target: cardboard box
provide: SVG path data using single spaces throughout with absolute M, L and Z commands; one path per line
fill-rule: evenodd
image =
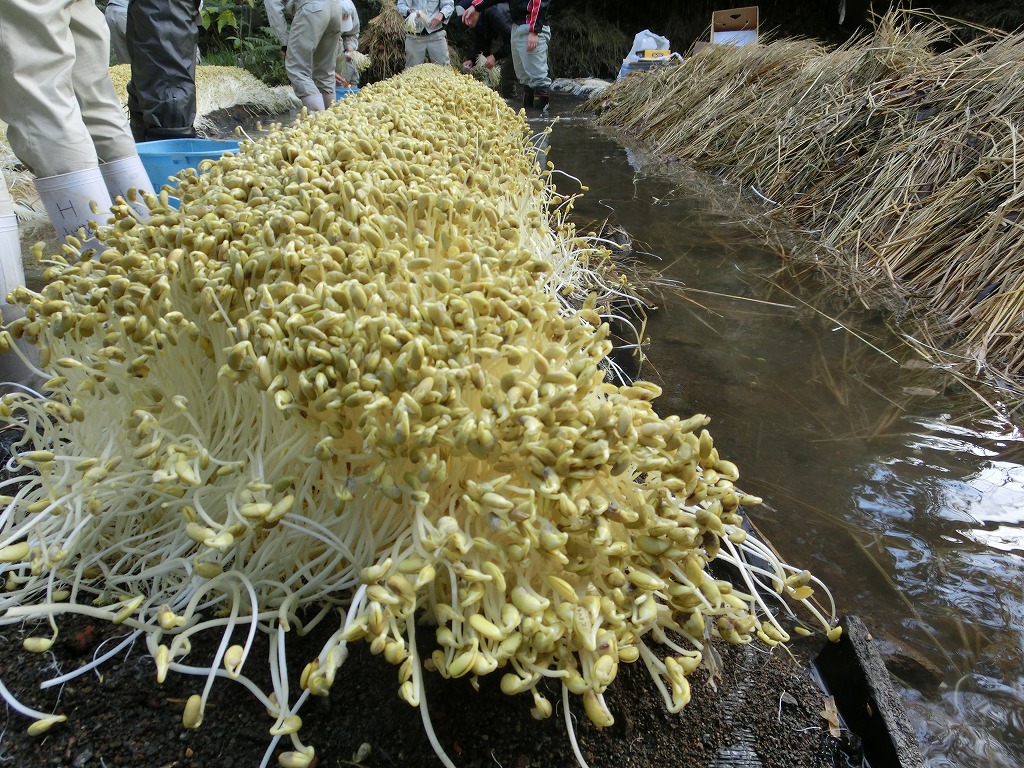
M 758 6 L 753 6 L 717 11 L 713 12 L 712 19 L 710 43 L 715 44 L 748 45 L 757 43 L 758 38 Z

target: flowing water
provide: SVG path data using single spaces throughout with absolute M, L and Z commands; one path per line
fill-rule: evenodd
M 861 616 L 899 674 L 905 704 L 929 766 L 1024 766 L 1024 435 L 962 390 L 949 375 L 926 365 L 873 314 L 852 312 L 846 303 L 831 301 L 815 283 L 780 274 L 780 258 L 745 223 L 765 209 L 737 200 L 737 193 L 663 163 L 637 161 L 637 154 L 587 120 L 567 115 L 554 126 L 547 158 L 590 188 L 575 206 L 578 222 L 606 221 L 628 232 L 645 262 L 677 285 L 659 291 L 658 309 L 650 317 L 643 375 L 665 389 L 656 406 L 662 414 L 708 413 L 717 448 L 741 468 L 740 487 L 765 499 L 764 505 L 747 511 L 751 520 L 789 562 L 811 570 L 831 587 L 841 613 Z M 576 181 L 558 178 L 560 191 L 579 191 Z

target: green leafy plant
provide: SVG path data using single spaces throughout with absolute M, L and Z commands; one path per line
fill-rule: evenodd
M 238 30 L 239 26 L 239 20 L 235 10 L 243 5 L 253 8 L 255 0 L 246 0 L 242 3 L 230 2 L 219 2 L 215 0 L 207 0 L 202 6 L 200 23 L 205 30 L 209 30 L 215 26 L 217 33 L 223 33 L 226 28 Z
M 282 85 L 288 83 L 283 60 L 280 54 L 280 44 L 269 27 L 261 27 L 258 31 L 245 36 L 237 36 L 230 39 L 237 53 L 240 65 L 268 85 Z

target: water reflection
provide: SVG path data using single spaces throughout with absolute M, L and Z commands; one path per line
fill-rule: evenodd
M 580 220 L 609 221 L 629 231 L 650 266 L 677 284 L 659 292 L 644 375 L 662 385 L 661 413 L 708 413 L 718 449 L 742 468 L 741 486 L 767 500 L 750 518 L 791 562 L 813 569 L 833 590 L 842 611 L 862 615 L 883 648 L 902 658 L 907 708 L 930 766 L 1024 766 L 1024 505 L 1024 436 L 983 408 L 946 373 L 926 366 L 891 334 L 882 317 L 829 301 L 813 284 L 780 272 L 778 254 L 745 226 L 761 217 L 761 209 L 743 205 L 735 191 L 649 159 L 641 146 L 629 151 L 584 120 L 557 124 L 550 140 L 549 159 L 591 187 L 576 209 Z

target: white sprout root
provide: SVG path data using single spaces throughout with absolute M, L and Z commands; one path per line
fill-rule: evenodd
M 835 619 L 810 607 L 810 575 L 783 564 L 741 531 L 740 505 L 760 501 L 735 489 L 736 467 L 718 456 L 703 416 L 658 418 L 650 403 L 661 391 L 647 382 L 619 386 L 606 380 L 608 333 L 592 290 L 620 291 L 614 273 L 605 287 L 603 253 L 579 239 L 564 217 L 569 206 L 538 166 L 525 122 L 485 86 L 428 64 L 364 89 L 327 112 L 308 117 L 180 180 L 180 211 L 152 198 L 149 222 L 136 221 L 127 205 L 116 206 L 97 259 L 73 249 L 51 259 L 50 282 L 40 293 L 17 292 L 28 313 L 0 338 L 24 337 L 40 345 L 49 400 L 11 394 L 0 406 L 4 419 L 25 430 L 10 465 L 32 471 L 7 481 L 0 523 L 0 571 L 6 581 L 0 625 L 70 612 L 113 621 L 144 637 L 161 681 L 171 671 L 204 677 L 185 708 L 184 725 L 198 728 L 215 679 L 234 679 L 258 697 L 273 715 L 271 749 L 285 736 L 293 746 L 277 758 L 283 766 L 308 766 L 315 752 L 299 740 L 299 709 L 308 696 L 328 693 L 353 641 L 362 639 L 399 669 L 399 694 L 422 709 L 424 725 L 442 761 L 451 766 L 433 734 L 423 695 L 423 673 L 474 677 L 500 671 L 505 694 L 530 693 L 537 718 L 552 714 L 537 682 L 553 677 L 599 727 L 613 722 L 603 696 L 622 662 L 643 661 L 673 712 L 691 697 L 687 675 L 715 658 L 711 642 L 784 642 L 789 632 L 763 602 L 763 591 L 806 604 L 832 638 Z M 307 629 L 339 609 L 344 620 L 296 681 L 286 673 L 288 632 Z M 272 690 L 262 691 L 245 675 L 256 631 L 269 635 Z M 191 637 L 210 629 L 223 635 L 211 666 L 188 664 Z M 743 572 L 747 593 L 711 576 L 706 567 L 720 553 Z M 421 660 L 415 644 L 416 621 L 432 624 L 437 650 Z M 1 686 L 0 695 L 44 730 L 62 718 L 24 708 Z M 25 646 L 45 651 L 53 637 L 34 637 Z M 671 654 L 662 660 L 648 644 L 665 644 Z

